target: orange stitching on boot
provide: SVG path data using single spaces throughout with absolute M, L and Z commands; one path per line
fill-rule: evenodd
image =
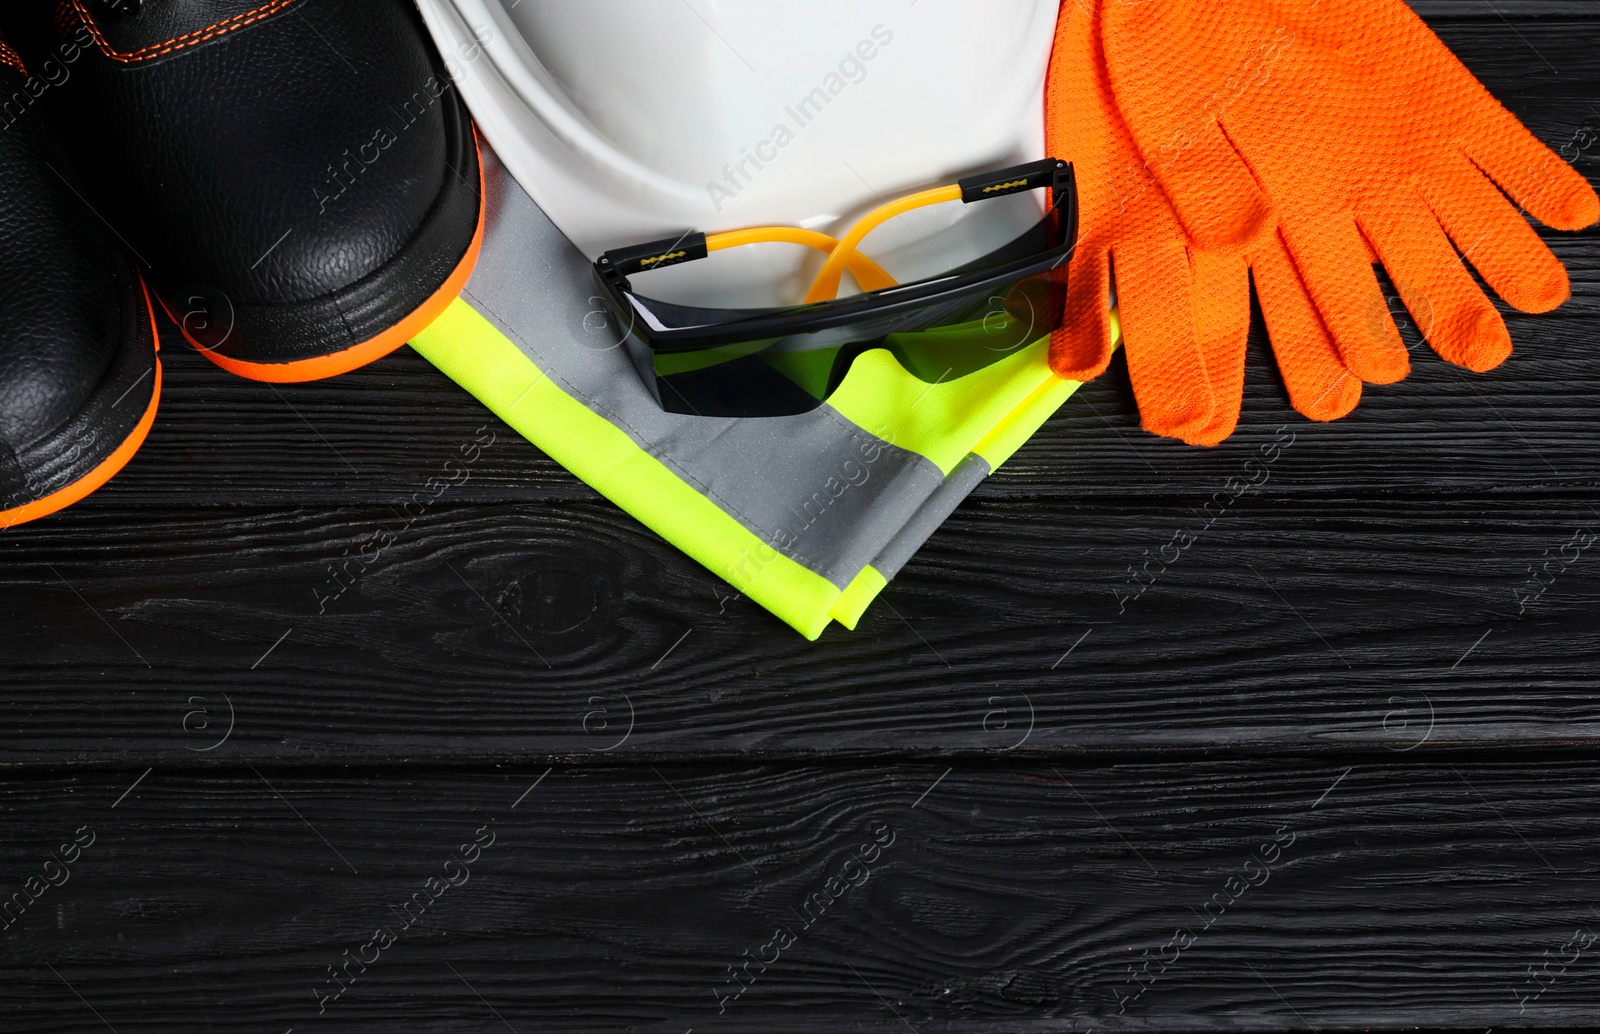
M 208 27 L 185 34 L 164 42 L 150 45 L 131 52 L 119 52 L 113 48 L 84 6 L 83 0 L 71 0 L 72 6 L 88 29 L 97 46 L 105 56 L 119 62 L 130 63 L 155 58 L 187 47 L 194 46 L 266 18 L 289 6 L 296 0 L 272 0 L 252 10 L 231 17 Z
M 24 75 L 28 75 L 27 69 L 19 56 L 4 41 L 0 41 L 0 63 L 11 66 Z
M 57 0 L 53 22 L 58 41 L 68 39 L 79 20 L 70 0 Z

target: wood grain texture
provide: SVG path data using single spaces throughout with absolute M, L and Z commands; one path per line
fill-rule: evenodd
M 596 750 L 633 728 L 621 752 L 656 756 L 929 753 L 993 750 L 1011 743 L 1031 710 L 1029 749 L 1115 751 L 1128 749 L 1245 750 L 1402 746 L 1427 735 L 1427 744 L 1595 740 L 1600 733 L 1594 674 L 1600 669 L 1600 514 L 1580 499 L 1289 503 L 1248 492 L 1204 509 L 993 502 L 964 506 L 872 609 L 856 634 L 835 629 L 811 645 L 608 504 L 442 505 L 408 526 L 390 509 L 152 515 L 142 511 L 77 510 L 10 536 L 0 608 L 0 719 L 9 731 L 0 758 L 13 763 L 209 761 L 181 720 L 195 693 L 238 715 L 231 748 L 252 758 L 357 762 L 547 756 Z M 366 549 L 392 531 L 394 546 Z
M 1490 5 L 1478 0 L 1407 0 L 1408 5 L 1426 20 L 1438 33 L 1453 41 L 1453 24 L 1465 21 L 1483 21 L 1497 23 L 1503 30 L 1508 23 L 1516 22 L 1514 27 L 1525 30 L 1530 24 L 1537 25 L 1539 19 L 1554 17 L 1564 20 L 1593 19 L 1600 16 L 1588 0 L 1498 0 Z
M 1575 298 L 1554 315 L 1509 317 L 1518 353 L 1482 377 L 1449 368 L 1406 328 L 1415 370 L 1405 383 L 1370 390 L 1351 419 L 1315 426 L 1290 412 L 1256 322 L 1242 431 L 1219 449 L 1197 450 L 1142 434 L 1122 363 L 1075 398 L 939 531 L 852 634 L 836 629 L 810 645 L 554 465 L 407 349 L 336 382 L 274 388 L 228 377 L 169 335 L 162 414 L 145 449 L 110 486 L 62 515 L 0 535 L 0 1032 L 503 1032 L 957 1032 L 1591 1027 L 1599 1005 L 1600 549 L 1600 233 L 1545 236 L 1571 271 Z M 1600 4 L 1586 0 L 1415 0 L 1449 45 L 1545 141 L 1558 148 L 1600 129 Z M 420 511 L 407 504 L 480 427 L 499 434 L 466 481 Z M 861 886 L 818 900 L 882 822 L 895 833 Z M 336 1000 L 330 970 L 386 926 L 401 932 Z M 742 994 L 728 968 L 765 953 L 783 923 L 799 934 Z M 497 837 L 457 887 L 453 858 L 487 826 Z M 1577 167 L 1600 180 L 1600 153 L 1583 152 Z
M 6 874 L 32 872 L 81 826 L 94 836 L 63 885 L 49 888 L 0 938 L 0 1013 L 12 1033 L 96 1029 L 85 1002 L 121 1034 L 144 1032 L 610 1030 L 653 1031 L 1266 1029 L 1584 1023 L 1600 1008 L 1596 933 L 1599 771 L 1592 760 L 1420 764 L 1356 757 L 1340 763 L 1041 766 L 1019 758 L 982 765 L 592 767 L 585 764 L 351 776 L 269 768 L 206 777 L 159 767 L 130 790 L 141 771 L 15 781 L 0 791 L 8 834 L 0 848 Z M 728 967 L 758 955 L 784 925 L 795 940 L 735 1001 Z M 338 991 L 327 972 L 348 951 L 370 963 L 319 1018 L 319 995 Z M 446 865 L 462 844 L 492 840 L 467 867 Z M 845 863 L 875 833 L 892 841 L 854 867 Z M 362 949 L 383 926 L 396 936 L 387 950 Z M 443 873 L 458 884 L 426 893 L 426 881 Z M 1588 930 L 1588 950 L 1560 947 Z

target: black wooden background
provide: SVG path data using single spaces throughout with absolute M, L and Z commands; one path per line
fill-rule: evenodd
M 323 1031 L 878 1031 L 1589 1026 L 1600 999 L 1600 234 L 1546 235 L 1571 272 L 1575 298 L 1553 316 L 1509 316 L 1518 352 L 1490 375 L 1463 374 L 1416 344 L 1410 380 L 1370 390 L 1352 418 L 1321 427 L 1294 416 L 1258 339 L 1241 432 L 1219 449 L 1198 451 L 1141 433 L 1122 367 L 1084 390 L 931 540 L 861 623 L 810 645 L 551 463 L 408 350 L 335 382 L 277 388 L 230 378 L 167 334 L 167 388 L 156 430 L 125 474 L 81 506 L 0 537 L 0 900 L 36 876 L 55 882 L 0 932 L 0 1031 Z M 1600 170 L 1600 6 L 1592 0 L 1432 0 L 1416 6 L 1498 96 L 1595 181 Z M 467 440 L 495 434 L 469 478 L 412 519 L 402 508 Z M 1268 478 L 1209 521 L 1199 508 L 1275 442 Z M 332 570 L 385 530 L 398 538 L 320 613 Z M 1169 563 L 1161 553 L 1180 529 L 1199 539 Z

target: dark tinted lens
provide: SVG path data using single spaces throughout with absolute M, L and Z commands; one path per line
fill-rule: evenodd
M 629 293 L 630 312 L 612 296 L 613 315 L 628 322 L 624 334 L 636 365 L 668 412 L 735 417 L 791 415 L 817 408 L 843 381 L 856 357 L 873 348 L 886 348 L 910 374 L 931 384 L 955 380 L 1001 360 L 1056 329 L 1065 304 L 1069 251 L 1063 251 L 1060 214 L 1054 210 L 1004 248 L 934 280 L 877 293 L 867 299 L 852 298 L 789 310 L 711 310 L 680 306 Z M 1000 272 L 1015 263 L 1024 271 L 1009 280 Z M 817 327 L 823 328 L 785 333 L 785 325 Z M 724 342 L 693 347 L 699 337 Z M 1058 264 L 1038 272 L 1046 258 Z M 765 333 L 740 334 L 761 327 Z
M 671 412 L 725 416 L 776 416 L 806 412 L 821 404 L 845 378 L 855 357 L 872 348 L 886 348 L 910 374 L 929 383 L 948 383 L 999 361 L 1056 330 L 1065 301 L 1065 267 L 999 287 L 953 295 L 895 319 L 880 318 L 809 334 L 754 341 L 688 353 L 651 353 L 649 358 L 663 407 Z
M 1027 278 L 988 294 L 965 311 L 961 317 L 924 330 L 896 332 L 885 337 L 883 343 L 912 375 L 933 382 L 956 379 L 986 367 L 1057 329 L 1065 302 L 1065 276 L 1052 271 Z

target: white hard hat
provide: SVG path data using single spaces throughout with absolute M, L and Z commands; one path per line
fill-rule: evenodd
M 606 251 L 691 231 L 714 232 L 754 226 L 799 226 L 837 236 L 861 214 L 909 192 L 1043 157 L 1043 96 L 1059 0 L 815 0 L 793 5 L 763 0 L 418 0 L 419 6 L 478 125 L 508 169 L 558 228 L 592 261 Z M 862 249 L 902 283 L 942 273 L 1010 241 L 1038 220 L 1043 201 L 1036 192 L 972 206 L 949 204 L 902 215 L 873 234 Z M 650 293 L 686 305 L 789 304 L 801 297 L 822 256 L 785 244 L 755 244 L 733 249 L 721 259 L 653 272 Z

